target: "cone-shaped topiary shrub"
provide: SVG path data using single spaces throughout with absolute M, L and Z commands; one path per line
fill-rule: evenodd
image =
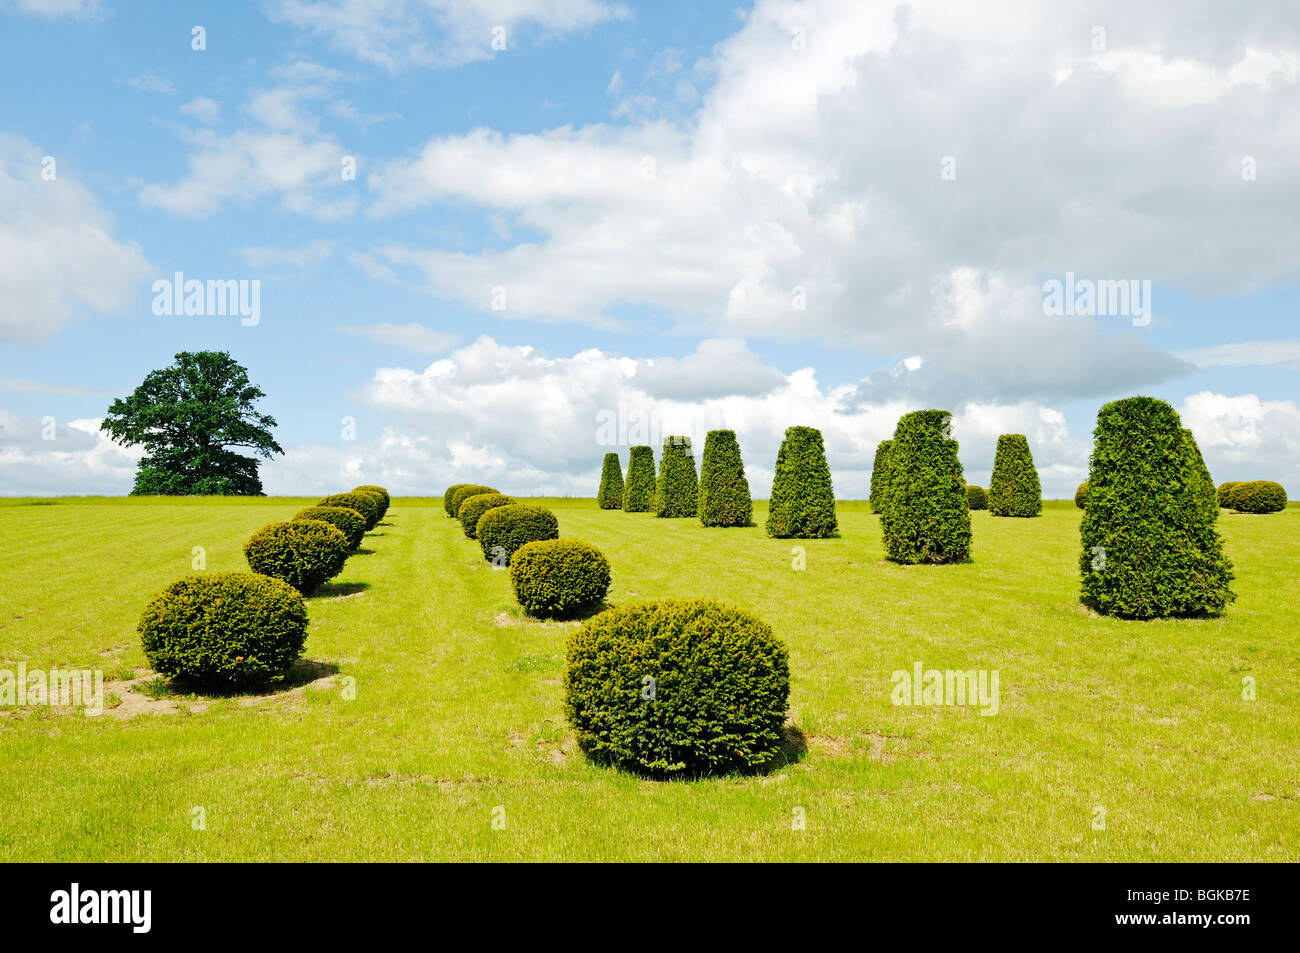
M 1077 508 L 1084 509 L 1086 505 L 1087 489 L 1088 485 L 1086 481 L 1078 485 L 1074 497 L 1074 502 Z
M 1210 474 L 1191 430 L 1183 427 L 1182 432 L 1184 445 L 1183 449 L 1188 465 L 1194 477 L 1193 486 L 1196 501 L 1202 512 L 1203 518 L 1213 522 L 1218 519 L 1219 513 L 1216 487 Z
M 253 572 L 283 580 L 299 592 L 307 596 L 342 570 L 350 549 L 347 539 L 339 529 L 329 523 L 318 520 L 294 520 L 271 524 L 254 533 L 245 543 L 244 550 L 248 563 Z
M 1233 508 L 1233 501 L 1232 497 L 1236 487 L 1241 485 L 1241 481 L 1230 481 L 1219 485 L 1217 492 L 1217 499 L 1220 507 L 1229 509 Z
M 373 529 L 379 520 L 380 507 L 378 495 L 366 492 L 348 492 L 325 497 L 318 501 L 316 505 L 321 506 L 343 507 L 353 509 L 360 513 L 366 521 L 365 526 L 367 531 Z
M 365 518 L 358 511 L 346 507 L 324 506 L 314 506 L 303 509 L 294 515 L 293 520 L 317 520 L 326 522 L 338 528 L 344 535 L 351 549 L 358 549 L 365 533 Z
M 875 455 L 871 477 L 869 500 L 873 512 L 877 514 L 881 513 L 886 489 L 888 482 L 888 456 L 893 440 L 883 440 L 879 444 Z
M 618 454 L 614 452 L 606 453 L 603 461 L 602 472 L 597 498 L 598 504 L 601 509 L 621 509 L 623 505 L 624 483 Z
M 888 477 L 881 520 L 885 551 L 888 559 L 905 564 L 941 564 L 968 561 L 971 550 L 971 525 L 963 470 L 959 460 L 957 442 L 946 435 L 952 414 L 942 409 L 911 412 L 900 418 L 889 453 Z
M 386 488 L 375 485 L 361 485 L 353 488 L 353 492 L 371 492 L 377 494 L 381 499 L 381 504 L 379 517 L 381 520 L 389 508 L 391 503 L 391 498 Z
M 1210 512 L 1205 503 L 1205 477 L 1183 431 L 1176 411 L 1166 402 L 1148 397 L 1134 397 L 1106 404 L 1099 411 L 1090 466 L 1086 505 L 1081 523 L 1081 601 L 1101 614 L 1140 619 L 1221 613 L 1234 596 L 1228 585 L 1233 575 L 1214 524 L 1218 509 Z
M 766 526 L 767 535 L 777 538 L 824 538 L 836 535 L 837 527 L 834 493 L 820 430 L 811 427 L 795 426 L 787 429 L 777 458 Z
M 1243 513 L 1258 514 L 1278 512 L 1286 508 L 1288 500 L 1284 487 L 1278 483 L 1271 481 L 1248 481 L 1237 485 L 1234 489 L 1234 508 Z
M 481 517 L 487 512 L 495 507 L 514 504 L 519 501 L 509 496 L 495 492 L 489 493 L 474 494 L 466 498 L 461 504 L 458 516 L 462 524 L 464 535 L 471 540 L 477 538 L 477 525 Z
M 752 525 L 752 501 L 738 443 L 733 430 L 714 430 L 707 433 L 702 459 L 697 511 L 702 524 L 707 527 L 746 527 Z
M 656 490 L 656 476 L 652 448 L 648 446 L 633 446 L 630 450 L 628 472 L 624 487 L 623 507 L 624 512 L 650 512 L 654 506 Z
M 1042 505 L 1041 486 L 1026 437 L 1020 434 L 1004 434 L 999 437 L 988 496 L 988 508 L 992 516 L 1033 517 L 1041 515 Z
M 471 496 L 484 493 L 495 493 L 499 492 L 496 488 L 480 485 L 466 484 L 457 488 L 450 498 L 451 515 L 458 517 L 461 505 Z
M 308 629 L 308 614 L 302 596 L 283 581 L 260 574 L 237 572 L 207 572 L 175 581 L 147 605 L 137 626 L 146 658 L 153 669 L 163 675 L 185 677 L 206 688 L 220 691 L 256 687 L 281 680 L 302 652 Z
M 973 485 L 967 485 L 966 489 L 969 509 L 973 511 L 988 509 L 988 496 L 987 492 L 984 488 Z
M 670 518 L 693 517 L 698 513 L 698 481 L 690 438 L 683 436 L 669 436 L 664 441 L 655 497 L 655 512 L 658 517 Z
M 565 709 L 580 746 L 593 760 L 655 777 L 686 777 L 770 766 L 780 751 L 789 693 L 788 651 L 767 625 L 748 612 L 708 600 L 664 600 L 622 605 L 599 614 L 569 636 L 566 648 Z
M 488 509 L 479 520 L 476 531 L 484 556 L 495 565 L 508 566 L 513 555 L 520 547 L 529 542 L 558 538 L 558 523 L 553 513 L 545 507 L 528 504 L 512 504 Z
M 454 484 L 447 487 L 444 493 L 444 511 L 446 516 L 450 518 L 458 515 L 456 511 L 451 508 L 451 502 L 455 492 L 467 484 Z
M 597 607 L 605 597 L 611 582 L 610 565 L 602 552 L 588 543 L 567 539 L 554 539 L 526 543 L 516 550 L 510 560 L 511 581 L 516 598 L 527 613 L 540 618 L 562 618 Z

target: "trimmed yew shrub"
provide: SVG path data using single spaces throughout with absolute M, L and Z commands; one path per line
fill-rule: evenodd
M 988 496 L 987 492 L 984 488 L 973 485 L 967 485 L 966 489 L 968 504 L 968 508 L 973 511 L 988 509 Z
M 630 450 L 628 471 L 625 483 L 622 509 L 626 512 L 650 512 L 654 506 L 656 491 L 656 476 L 652 448 L 648 446 L 633 446 Z
M 598 505 L 602 509 L 621 509 L 623 505 L 624 483 L 618 454 L 614 452 L 605 454 L 602 467 L 602 474 L 597 496 Z
M 1220 614 L 1235 597 L 1229 586 L 1233 574 L 1214 524 L 1218 511 L 1207 508 L 1204 471 L 1172 405 L 1150 397 L 1134 397 L 1105 404 L 1099 411 L 1090 466 L 1086 506 L 1081 523 L 1081 602 L 1102 614 L 1139 619 Z
M 655 512 L 658 517 L 667 518 L 694 517 L 698 512 L 698 480 L 690 438 L 683 436 L 669 436 L 664 441 L 655 496 Z
M 485 558 L 496 564 L 508 566 L 513 555 L 520 547 L 529 542 L 558 538 L 558 522 L 554 514 L 547 508 L 537 505 L 516 503 L 488 509 L 480 518 L 475 530 Z
M 527 614 L 543 618 L 561 618 L 594 608 L 604 599 L 611 582 L 610 566 L 603 552 L 588 543 L 566 539 L 552 539 L 526 543 L 517 549 L 510 560 L 511 581 L 516 598 Z
M 347 539 L 339 529 L 325 521 L 304 519 L 270 524 L 253 534 L 245 543 L 244 553 L 253 572 L 283 580 L 303 595 L 309 595 L 321 585 L 341 572 L 350 550 Z
M 452 518 L 457 516 L 457 511 L 452 509 L 452 498 L 456 491 L 467 485 L 465 484 L 455 484 L 448 486 L 444 493 L 444 512 L 447 517 Z
M 295 514 L 292 520 L 319 520 L 333 525 L 344 534 L 350 549 L 356 550 L 360 545 L 365 533 L 365 518 L 357 511 L 348 507 L 326 506 L 312 506 L 304 509 Z
M 355 510 L 361 514 L 365 520 L 365 527 L 367 531 L 373 529 L 379 521 L 380 508 L 379 503 L 380 498 L 375 494 L 367 492 L 349 492 L 325 497 L 317 502 L 316 506 L 328 506 L 349 508 Z
M 707 527 L 746 527 L 752 525 L 752 500 L 736 435 L 733 430 L 714 430 L 707 433 L 702 459 L 697 511 L 702 524 Z
M 391 505 L 391 498 L 386 488 L 375 485 L 361 485 L 353 488 L 353 492 L 371 492 L 376 494 L 381 498 L 380 517 L 381 520 Z
M 1237 485 L 1234 491 L 1234 508 L 1243 513 L 1254 514 L 1261 514 L 1277 512 L 1286 509 L 1288 499 L 1284 487 L 1277 482 L 1269 481 L 1249 481 Z
M 1003 434 L 998 439 L 993 471 L 988 496 L 988 508 L 992 516 L 1033 517 L 1041 515 L 1042 505 L 1040 480 L 1036 470 L 1026 437 L 1020 434 Z
M 1191 430 L 1182 428 L 1183 452 L 1192 477 L 1192 485 L 1196 502 L 1202 513 L 1202 517 L 1212 523 L 1218 520 L 1219 512 L 1216 487 L 1210 474 Z
M 515 498 L 495 492 L 478 494 L 467 497 L 461 505 L 458 516 L 465 536 L 470 539 L 477 539 L 477 525 L 481 517 L 487 512 L 495 507 L 515 504 L 518 502 Z
M 581 748 L 597 763 L 612 765 L 653 777 L 684 777 L 759 769 L 771 764 L 780 751 L 789 695 L 788 650 L 765 623 L 746 611 L 708 600 L 661 600 L 617 606 L 598 615 L 569 635 L 566 647 L 565 710 Z
M 1241 485 L 1241 481 L 1230 481 L 1219 485 L 1217 492 L 1217 499 L 1220 507 L 1230 509 L 1234 508 L 1233 503 L 1233 496 L 1235 489 Z
M 871 477 L 869 500 L 873 512 L 878 514 L 882 512 L 883 503 L 888 480 L 887 472 L 888 464 L 888 454 L 892 444 L 892 440 L 883 440 L 878 445 L 874 459 Z
M 1074 497 L 1074 502 L 1077 508 L 1084 509 L 1086 505 L 1087 491 L 1088 485 L 1086 481 L 1078 485 Z
M 885 551 L 888 559 L 905 564 L 942 564 L 968 561 L 971 551 L 971 524 L 963 470 L 959 460 L 957 442 L 945 435 L 952 414 L 943 410 L 924 410 L 906 414 L 899 420 L 889 452 L 888 476 L 881 520 Z
M 486 493 L 495 493 L 499 492 L 496 488 L 480 485 L 466 484 L 459 487 L 453 492 L 450 500 L 451 510 L 451 515 L 458 517 L 461 505 L 471 496 Z
M 147 605 L 137 627 L 149 666 L 162 675 L 191 679 L 202 687 L 222 691 L 255 687 L 280 681 L 301 654 L 307 634 L 308 616 L 302 596 L 282 580 L 254 573 L 234 572 L 206 572 L 173 582 Z
M 787 429 L 777 458 L 766 526 L 767 535 L 777 538 L 825 538 L 838 534 L 833 486 L 820 431 L 812 427 L 795 426 Z

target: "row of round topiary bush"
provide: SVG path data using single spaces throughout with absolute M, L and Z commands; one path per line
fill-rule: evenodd
M 304 648 L 308 619 L 304 597 L 341 571 L 348 554 L 357 547 L 372 517 L 376 522 L 387 510 L 391 499 L 382 487 L 360 487 L 349 493 L 324 498 L 317 506 L 305 508 L 288 521 L 272 523 L 253 534 L 243 548 L 252 572 L 215 572 L 190 576 L 174 582 L 148 604 L 137 626 L 144 652 L 152 668 L 161 675 L 186 680 L 205 690 L 234 691 L 270 685 L 282 681 Z
M 1278 512 L 1286 508 L 1288 500 L 1285 488 L 1273 481 L 1230 481 L 1220 485 L 1216 492 L 1217 506 L 1249 514 L 1262 514 Z

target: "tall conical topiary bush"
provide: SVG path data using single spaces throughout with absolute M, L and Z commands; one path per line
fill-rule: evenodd
M 1219 515 L 1218 496 L 1216 486 L 1190 429 L 1182 428 L 1183 447 L 1193 478 L 1193 485 L 1198 505 L 1201 509 L 1204 516 L 1212 522 L 1217 521 Z
M 941 409 L 911 412 L 900 418 L 889 452 L 889 467 L 881 520 L 885 551 L 888 559 L 905 564 L 940 564 L 962 562 L 971 558 L 971 528 L 967 490 L 956 441 L 947 436 L 950 413 Z
M 630 450 L 627 478 L 624 485 L 623 508 L 624 512 L 648 512 L 653 509 L 656 491 L 656 476 L 652 448 L 648 446 L 633 446 Z
M 818 429 L 801 426 L 788 427 L 778 454 L 766 525 L 767 535 L 777 538 L 825 538 L 837 535 L 837 521 L 832 481 L 825 455 L 822 434 Z
M 698 507 L 698 481 L 690 438 L 683 436 L 665 437 L 656 489 L 655 510 L 657 516 L 667 518 L 691 517 L 696 515 Z
M 1020 434 L 1004 434 L 999 437 L 988 496 L 988 508 L 992 516 L 1033 517 L 1041 515 L 1042 507 L 1041 486 L 1026 437 Z
M 707 527 L 752 526 L 752 501 L 738 443 L 733 430 L 714 430 L 707 433 L 703 452 L 697 512 L 702 524 Z
M 1175 409 L 1166 402 L 1148 397 L 1134 397 L 1106 404 L 1099 411 L 1090 466 L 1086 505 L 1081 522 L 1081 601 L 1101 614 L 1140 619 L 1220 614 L 1235 597 L 1228 585 L 1233 577 L 1214 523 L 1218 510 L 1210 511 L 1207 478 L 1195 441 L 1185 434 Z
M 888 480 L 888 456 L 893 440 L 883 440 L 879 444 L 875 455 L 871 477 L 869 500 L 873 513 L 881 514 Z
M 601 479 L 597 497 L 598 504 L 601 509 L 622 509 L 623 503 L 624 483 L 619 458 L 617 452 L 610 452 L 605 455 L 603 463 Z

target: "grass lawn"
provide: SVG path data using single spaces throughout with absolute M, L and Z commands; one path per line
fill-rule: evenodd
M 491 569 L 436 499 L 398 499 L 328 593 L 309 600 L 312 626 L 305 653 L 326 681 L 262 696 L 166 699 L 173 713 L 94 717 L 42 707 L 0 709 L 0 855 L 10 860 L 1299 860 L 1300 852 L 1300 506 L 1269 517 L 1223 514 L 1220 524 L 1236 573 L 1237 601 L 1220 620 L 1127 622 L 1093 616 L 1077 603 L 1078 510 L 1051 502 L 1039 520 L 996 519 L 974 513 L 974 562 L 965 566 L 901 567 L 883 561 L 878 520 L 863 503 L 840 504 L 841 539 L 785 542 L 764 537 L 761 502 L 750 530 L 703 529 L 697 522 L 598 510 L 590 500 L 552 500 L 562 536 L 584 539 L 606 551 L 615 573 L 609 601 L 703 595 L 745 607 L 766 620 L 791 648 L 791 723 L 807 746 L 800 756 L 762 776 L 683 782 L 653 782 L 587 763 L 563 719 L 561 679 L 566 624 L 523 618 L 511 594 L 508 573 Z M 193 547 L 205 547 L 207 570 L 246 569 L 240 546 L 253 531 L 314 501 L 312 499 L 11 501 L 0 504 L 0 668 L 100 668 L 108 679 L 145 671 L 135 625 L 148 598 L 191 569 Z M 985 718 L 973 707 L 910 707 L 891 704 L 892 671 L 925 668 L 999 670 L 1000 712 Z M 806 549 L 806 570 L 791 569 L 795 545 Z M 1255 678 L 1257 699 L 1243 700 L 1245 676 Z M 195 807 L 204 808 L 205 829 L 195 830 Z M 800 807 L 807 829 L 791 830 Z

